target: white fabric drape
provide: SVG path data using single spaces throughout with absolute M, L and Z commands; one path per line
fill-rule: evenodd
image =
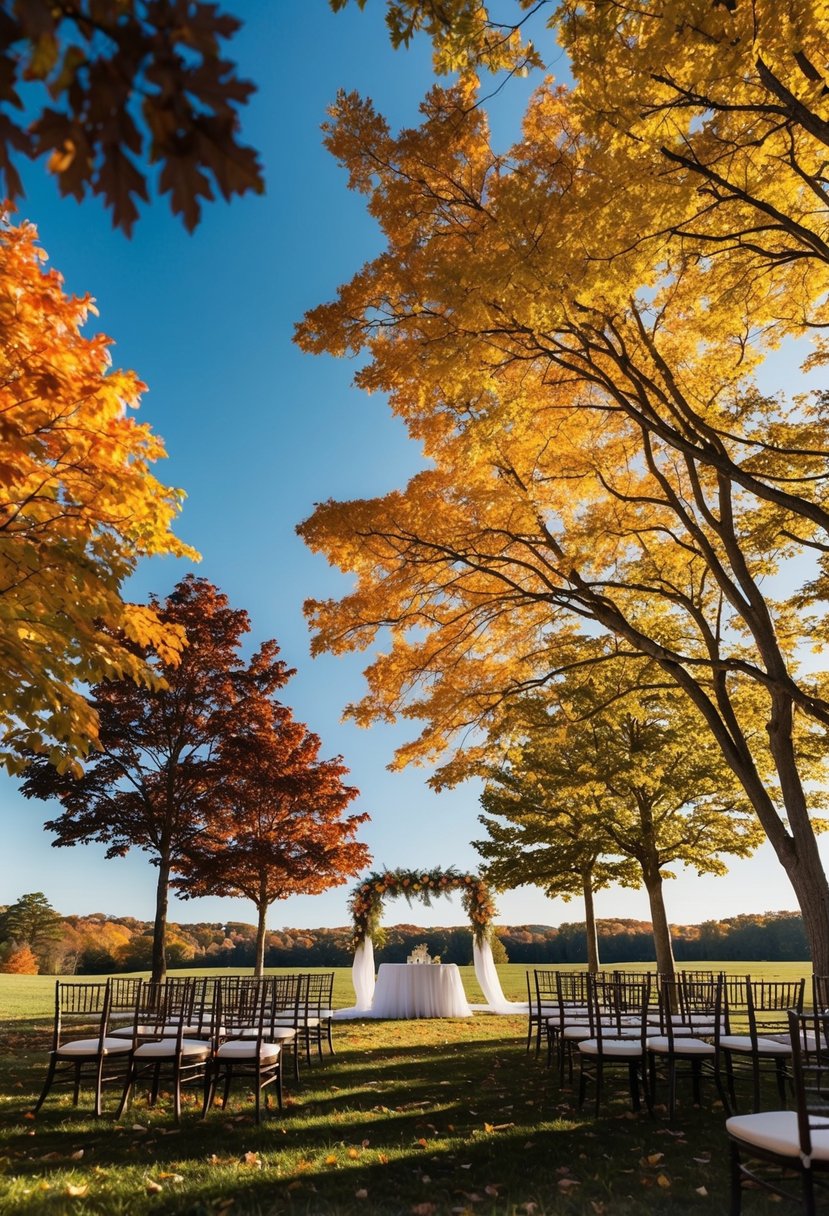
M 476 978 L 487 1002 L 486 1006 L 472 1008 L 485 1008 L 491 1012 L 500 1014 L 526 1012 L 527 1008 L 526 1002 L 510 1002 L 505 998 L 495 965 L 490 942 L 486 939 L 479 945 L 478 940 L 473 940 L 473 960 Z
M 371 936 L 366 936 L 356 949 L 352 967 L 352 980 L 358 1009 L 371 1009 L 375 986 L 375 969 L 373 943 Z

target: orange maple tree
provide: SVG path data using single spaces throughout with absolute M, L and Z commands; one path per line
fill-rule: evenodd
M 155 677 L 143 659 L 142 648 L 150 645 L 166 663 L 176 662 L 183 641 L 179 627 L 163 625 L 153 607 L 125 604 L 120 589 L 141 557 L 155 554 L 196 555 L 169 530 L 184 496 L 161 483 L 150 472 L 152 464 L 166 454 L 159 438 L 131 417 L 144 386 L 134 373 L 112 369 L 107 336 L 84 337 L 82 329 L 93 307 L 92 299 L 67 296 L 59 273 L 43 270 L 44 255 L 33 227 L 0 222 L 0 763 L 19 769 L 21 749 L 49 750 L 54 763 L 68 765 L 84 754 L 97 735 L 96 717 L 77 686 L 120 675 L 152 681 Z
M 37 959 L 28 944 L 13 949 L 5 960 L 0 965 L 0 972 L 7 974 L 14 974 L 37 975 L 39 970 Z
M 265 690 L 254 687 L 233 714 L 234 730 L 223 737 L 217 751 L 215 802 L 207 826 L 191 840 L 173 883 L 185 897 L 211 895 L 247 897 L 257 910 L 255 974 L 263 971 L 267 912 L 273 902 L 297 894 L 316 894 L 351 878 L 372 861 L 366 845 L 354 839 L 359 826 L 370 817 L 365 813 L 344 816 L 343 812 L 360 791 L 342 782 L 348 771 L 339 757 L 320 761 L 321 740 Z
M 80 200 L 89 194 L 101 196 L 116 225 L 129 234 L 138 215 L 138 204 L 149 197 L 142 161 L 159 166 L 158 187 L 190 231 L 199 223 L 202 200 L 213 200 L 215 187 L 225 199 L 250 191 L 262 193 L 264 185 L 256 151 L 238 142 L 238 112 L 255 88 L 239 78 L 232 63 L 223 58 L 223 44 L 239 30 L 240 20 L 201 0 L 65 0 L 59 4 L 37 0 L 0 5 L 0 183 L 11 199 L 24 193 L 14 156 L 45 157 L 62 193 Z M 32 118 L 34 97 L 38 84 L 48 92 L 48 103 Z

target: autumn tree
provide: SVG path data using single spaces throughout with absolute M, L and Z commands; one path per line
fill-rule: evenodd
M 38 974 L 38 962 L 34 953 L 28 945 L 12 948 L 6 957 L 0 963 L 0 972 L 7 974 L 19 974 L 34 975 Z
M 117 674 L 151 682 L 154 678 L 139 649 L 150 644 L 172 665 L 181 650 L 181 633 L 174 625 L 164 626 L 152 607 L 125 603 L 122 585 L 141 557 L 154 554 L 194 555 L 169 531 L 183 496 L 158 482 L 149 469 L 165 452 L 159 439 L 130 416 L 144 387 L 133 373 L 111 370 L 107 338 L 81 336 L 92 301 L 66 296 L 58 272 L 43 270 L 44 255 L 31 225 L 0 227 L 0 616 L 0 761 L 13 770 L 20 765 L 21 748 L 47 751 L 51 740 L 53 762 L 68 763 L 84 753 L 97 734 L 96 716 L 77 687 Z
M 191 231 L 199 221 L 202 203 L 213 199 L 216 190 L 226 199 L 249 191 L 262 192 L 264 185 L 256 153 L 238 140 L 239 111 L 254 90 L 223 55 L 223 46 L 240 29 L 240 20 L 201 0 L 73 0 L 57 5 L 41 0 L 5 0 L 0 6 L 0 190 L 12 200 L 24 193 L 16 159 L 46 157 L 48 170 L 56 176 L 61 193 L 81 200 L 89 194 L 99 196 L 112 215 L 113 223 L 129 234 L 139 213 L 138 204 L 150 199 L 145 164 L 159 165 L 157 188 Z
M 347 772 L 340 758 L 319 760 L 321 740 L 266 691 L 255 688 L 235 708 L 232 731 L 222 738 L 216 752 L 215 808 L 205 829 L 192 840 L 179 864 L 174 884 L 185 896 L 216 895 L 248 898 L 257 910 L 255 974 L 263 974 L 267 912 L 274 901 L 296 894 L 315 894 L 345 882 L 372 860 L 366 846 L 354 839 L 360 824 L 369 818 L 365 813 L 344 817 L 345 809 L 359 791 L 343 782 Z
M 152 958 L 153 979 L 162 978 L 166 968 L 165 947 L 169 878 L 209 819 L 213 809 L 217 750 L 222 739 L 234 730 L 235 709 L 255 689 L 266 697 L 283 686 L 292 673 L 279 658 L 276 642 L 265 642 L 246 664 L 239 653 L 243 636 L 249 629 L 248 613 L 231 608 L 226 597 L 206 580 L 186 576 L 162 604 L 153 598 L 151 606 L 163 624 L 182 630 L 188 641 L 178 666 L 146 647 L 134 650 L 164 681 L 164 687 L 149 688 L 124 679 L 105 680 L 92 687 L 90 702 L 100 721 L 100 750 L 90 755 L 81 776 L 58 772 L 45 758 L 32 756 L 21 787 L 25 797 L 61 801 L 61 813 L 46 823 L 60 848 L 96 841 L 106 845 L 106 857 L 124 856 L 132 847 L 147 851 L 158 871 Z
M 625 858 L 611 856 L 613 847 L 581 786 L 561 800 L 549 794 L 546 770 L 533 766 L 532 744 L 511 743 L 500 766 L 486 770 L 486 784 L 480 799 L 484 812 L 479 818 L 487 837 L 472 842 L 484 860 L 483 872 L 489 883 L 501 890 L 526 885 L 538 886 L 549 897 L 569 900 L 577 895 L 583 900 L 588 971 L 598 972 L 601 963 L 594 897 L 597 892 L 612 885 L 637 885 L 638 875 L 634 866 Z
M 829 967 L 829 892 L 812 823 L 811 767 L 824 745 L 829 709 L 825 679 L 799 662 L 806 646 L 824 647 L 821 619 L 804 610 L 826 599 L 824 563 L 828 532 L 826 398 L 787 400 L 762 393 L 752 377 L 777 317 L 806 316 L 814 303 L 815 281 L 807 270 L 783 280 L 734 272 L 742 290 L 726 290 L 725 259 L 687 257 L 683 241 L 641 242 L 639 218 L 606 189 L 607 152 L 567 93 L 542 86 L 529 105 L 521 141 L 505 155 L 491 149 L 485 117 L 464 86 L 429 94 L 420 128 L 394 136 L 368 101 L 343 95 L 333 109 L 327 139 L 382 227 L 386 246 L 328 305 L 310 312 L 298 335 L 305 350 L 367 355 L 356 382 L 384 391 L 431 463 L 406 489 L 372 501 L 322 504 L 300 530 L 310 546 L 356 576 L 355 589 L 339 601 L 309 602 L 316 651 L 366 648 L 387 628 L 392 646 L 367 669 L 368 693 L 351 711 L 359 722 L 405 714 L 426 720 L 425 733 L 398 759 L 433 758 L 510 695 L 539 683 L 538 655 L 559 648 L 585 623 L 617 638 L 630 654 L 652 660 L 689 698 L 740 783 L 792 884 L 804 917 L 815 967 Z M 778 576 L 784 564 L 800 576 L 794 593 Z M 743 700 L 756 706 L 749 721 L 738 710 Z M 644 190 L 660 192 L 649 168 Z M 799 735 L 795 714 L 811 723 Z
M 49 964 L 57 944 L 63 936 L 63 920 L 42 892 L 34 892 L 23 895 L 0 915 L 0 942 L 8 943 L 15 949 L 30 948 L 36 960 L 36 969 L 44 972 L 53 969 Z
M 664 899 L 664 881 L 674 863 L 687 866 L 702 874 L 726 874 L 722 855 L 749 856 L 763 838 L 750 804 L 713 740 L 702 731 L 695 710 L 679 691 L 666 688 L 655 667 L 618 661 L 573 671 L 546 693 L 520 699 L 510 717 L 512 732 L 506 765 L 490 771 L 482 800 L 488 839 L 476 844 L 488 862 L 488 874 L 520 883 L 546 876 L 549 891 L 566 882 L 566 868 L 579 858 L 600 860 L 627 885 L 643 885 L 648 895 L 658 971 L 672 975 L 674 966 L 670 926 Z M 596 923 L 588 913 L 588 946 Z

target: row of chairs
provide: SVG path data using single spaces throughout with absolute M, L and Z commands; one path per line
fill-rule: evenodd
M 34 1112 L 38 1112 L 54 1084 L 69 1081 L 77 1106 L 84 1072 L 93 1075 L 96 1117 L 102 1114 L 103 1086 L 119 1080 L 123 1086 L 117 1117 L 121 1116 L 138 1084 L 148 1079 L 150 1105 L 157 1101 L 163 1075 L 170 1074 L 176 1121 L 180 1118 L 182 1086 L 195 1082 L 202 1086 L 204 1116 L 212 1105 L 219 1082 L 224 1084 L 222 1107 L 226 1105 L 233 1078 L 247 1075 L 254 1084 L 257 1123 L 261 1115 L 261 1094 L 274 1084 L 280 1109 L 282 1105 L 282 1057 L 290 1048 L 297 1082 L 301 1048 L 310 1067 L 314 1048 L 322 1060 L 324 1041 L 333 1054 L 332 999 L 334 972 L 253 977 L 237 976 L 175 978 L 156 983 L 119 976 L 102 982 L 56 982 L 53 1035 L 46 1080 Z
M 585 972 L 534 972 L 535 999 L 530 1011 L 528 1050 L 534 1036 L 537 1050 L 546 1034 L 549 1064 L 556 1057 L 561 1081 L 567 1068 L 572 1076 L 574 1058 L 581 1060 L 580 1103 L 591 1080 L 595 1080 L 597 1110 L 604 1064 L 609 1056 L 629 1063 L 633 1106 L 639 1103 L 639 1077 L 646 1099 L 651 1100 L 659 1069 L 668 1075 L 670 1118 L 675 1114 L 677 1066 L 688 1065 L 692 1076 L 695 1101 L 699 1101 L 701 1076 L 709 1072 L 727 1111 L 737 1110 L 736 1080 L 744 1074 L 750 1075 L 752 1109 L 760 1108 L 762 1076 L 769 1070 L 775 1075 L 780 1099 L 785 1101 L 790 1053 L 788 1009 L 803 1012 L 805 981 L 771 981 L 701 972 L 686 972 L 668 977 L 620 972 L 591 975 Z M 819 978 L 816 982 L 814 1008 L 829 1008 Z
M 777 1195 L 800 1200 L 805 1216 L 815 1216 L 816 1186 L 826 1187 L 825 1173 L 829 1172 L 829 979 L 813 977 L 811 1010 L 804 1012 L 805 981 L 761 981 L 743 977 L 689 973 L 663 978 L 625 973 L 600 976 L 559 972 L 554 1006 L 547 973 L 539 973 L 535 1014 L 527 1044 L 542 1024 L 548 1036 L 548 1061 L 557 1051 L 561 1077 L 575 1050 L 580 1058 L 579 1102 L 583 1105 L 587 1083 L 594 1082 L 597 1113 L 604 1069 L 612 1063 L 628 1066 L 633 1106 L 639 1109 L 639 1082 L 652 1111 L 658 1066 L 667 1068 L 670 1117 L 674 1115 L 677 1067 L 689 1064 L 694 1083 L 694 1101 L 700 1102 L 699 1082 L 704 1069 L 711 1074 L 727 1113 L 726 1128 L 731 1150 L 731 1216 L 739 1216 L 744 1186 L 762 1186 Z M 770 1068 L 777 1082 L 780 1109 L 760 1111 L 762 1069 Z M 741 1066 L 751 1075 L 752 1112 L 737 1114 L 735 1078 Z M 799 1195 L 786 1187 L 784 1178 L 792 1173 L 800 1179 Z

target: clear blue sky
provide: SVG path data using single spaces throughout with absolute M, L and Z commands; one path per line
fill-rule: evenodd
M 146 211 L 130 241 L 114 231 L 95 202 L 61 201 L 41 165 L 28 167 L 21 215 L 37 224 L 52 265 L 63 273 L 70 291 L 93 294 L 101 311 L 95 326 L 115 339 L 114 363 L 134 368 L 149 386 L 139 416 L 166 439 L 170 459 L 155 470 L 162 479 L 188 491 L 177 532 L 204 554 L 197 572 L 215 583 L 253 618 L 251 645 L 274 636 L 297 673 L 284 698 L 323 740 L 324 756 L 342 754 L 372 819 L 363 832 L 378 867 L 451 865 L 476 868 L 478 790 L 473 784 L 439 796 L 429 792 L 423 770 L 390 774 L 385 768 L 407 728 L 360 730 L 339 720 L 344 705 L 361 694 L 364 657 L 311 659 L 301 602 L 347 585 L 301 544 L 293 530 L 320 499 L 369 496 L 400 486 L 418 466 L 420 456 L 379 396 L 369 398 L 349 387 L 354 368 L 348 362 L 302 355 L 291 341 L 293 326 L 306 309 L 327 299 L 379 248 L 379 237 L 360 197 L 347 192 L 344 174 L 322 147 L 319 127 L 340 86 L 370 95 L 394 126 L 415 124 L 418 102 L 432 79 L 428 47 L 394 53 L 388 43 L 379 2 L 333 15 L 325 0 L 226 0 L 223 6 L 247 22 L 229 52 L 259 89 L 244 117 L 245 140 L 262 151 L 268 194 L 209 207 L 197 232 L 189 237 L 161 200 Z M 41 824 L 57 810 L 20 798 L 15 780 L 0 776 L 4 855 L 0 878 L 0 904 L 41 889 L 60 912 L 153 917 L 155 872 L 139 851 L 124 860 L 104 861 L 102 846 L 54 850 Z M 795 906 L 793 894 L 769 849 L 719 880 L 683 875 L 666 891 L 669 915 L 677 923 Z M 346 924 L 348 885 L 318 897 L 296 897 L 272 907 L 269 925 L 305 927 Z M 548 900 L 531 887 L 499 897 L 503 923 L 549 923 L 583 919 L 580 904 Z M 206 899 L 185 903 L 171 901 L 171 920 L 253 920 L 253 909 L 243 901 Z M 166 594 L 189 567 L 183 563 L 157 561 L 144 564 L 129 591 L 133 598 Z M 446 899 L 427 909 L 401 901 L 388 907 L 388 922 L 464 923 L 459 904 Z M 493 126 L 500 144 L 515 136 L 528 85 L 513 81 L 497 98 Z M 643 892 L 610 891 L 597 900 L 600 916 L 649 918 Z

